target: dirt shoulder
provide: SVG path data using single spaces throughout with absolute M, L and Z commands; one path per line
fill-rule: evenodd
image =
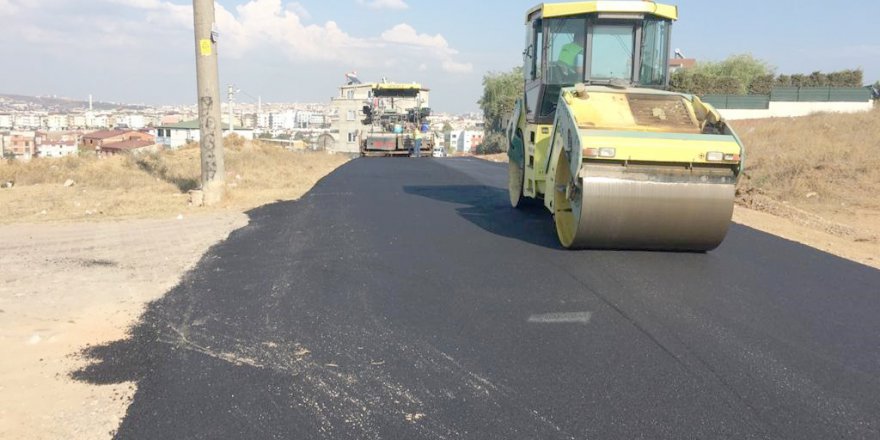
M 7 225 L 0 229 L 0 267 L 21 269 L 0 271 L 0 352 L 4 353 L 0 368 L 0 438 L 57 439 L 88 439 L 109 438 L 108 434 L 117 428 L 135 391 L 135 383 L 98 386 L 73 381 L 67 374 L 84 365 L 75 354 L 85 347 L 121 339 L 148 302 L 158 298 L 174 286 L 184 272 L 193 266 L 208 248 L 234 230 L 248 224 L 244 213 L 216 213 L 167 219 L 92 223 Z
M 831 254 L 878 269 L 880 269 L 880 245 L 875 241 L 857 241 L 852 238 L 833 234 L 826 231 L 824 226 L 807 226 L 786 218 L 736 205 L 733 217 L 734 222 L 743 225 L 818 249 Z
M 192 206 L 188 191 L 198 186 L 200 171 L 199 150 L 194 147 L 137 156 L 120 156 L 103 159 L 85 156 L 35 160 L 25 163 L 0 161 L 0 186 L 10 181 L 15 184 L 10 188 L 0 188 L 0 224 L 21 223 L 93 222 L 126 219 L 161 218 L 228 212 L 242 212 L 274 201 L 295 199 L 305 192 L 319 179 L 350 159 L 345 156 L 314 152 L 292 152 L 274 145 L 247 142 L 240 145 L 230 145 L 226 150 L 226 198 L 220 205 L 209 208 Z
M 46 160 L 30 164 L 0 165 L 2 177 L 17 180 L 13 189 L 0 189 L 0 263 L 0 397 L 0 439 L 93 439 L 112 438 L 136 390 L 136 384 L 93 385 L 71 380 L 68 374 L 85 365 L 77 355 L 85 347 L 122 339 L 148 303 L 169 291 L 209 248 L 249 222 L 245 210 L 274 201 L 297 199 L 330 171 L 346 162 L 348 158 L 320 153 L 293 153 L 263 146 L 244 146 L 231 149 L 227 164 L 228 197 L 220 206 L 209 208 L 192 207 L 184 190 L 198 174 L 198 149 L 185 150 L 148 158 L 150 163 L 139 164 L 131 158 Z M 71 186 L 62 185 L 68 178 L 77 182 Z

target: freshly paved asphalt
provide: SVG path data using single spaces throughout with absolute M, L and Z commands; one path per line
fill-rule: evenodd
M 565 251 L 556 245 L 551 216 L 542 209 L 514 210 L 506 202 L 506 167 L 473 159 L 358 159 L 328 176 L 300 201 L 275 204 L 252 211 L 250 224 L 210 250 L 180 285 L 150 306 L 127 339 L 85 351 L 94 363 L 72 376 L 93 383 L 137 382 L 137 392 L 116 438 L 443 439 L 719 439 L 880 439 L 880 272 L 735 224 L 721 248 L 708 253 Z

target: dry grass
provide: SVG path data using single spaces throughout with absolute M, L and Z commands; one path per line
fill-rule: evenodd
M 833 212 L 863 208 L 880 211 L 880 108 L 870 112 L 855 114 L 817 114 L 800 118 L 782 118 L 733 122 L 746 147 L 746 165 L 745 178 L 741 180 L 741 192 L 758 191 L 780 201 L 793 203 L 806 208 Z
M 791 219 L 799 224 L 860 242 L 876 243 L 880 238 L 880 163 L 880 108 L 870 112 L 851 114 L 818 114 L 797 118 L 781 118 L 733 122 L 746 147 L 746 169 L 738 189 L 738 203 L 748 207 Z
M 188 190 L 197 188 L 199 180 L 199 150 L 194 146 L 179 150 L 136 156 L 124 156 L 101 159 L 90 157 L 69 157 L 58 159 L 36 159 L 29 162 L 3 162 L 0 166 L 0 182 L 15 181 L 12 189 L 0 189 L 0 222 L 5 223 L 47 220 L 77 220 L 103 218 L 132 218 L 173 216 L 207 211 L 189 205 Z M 317 153 L 291 152 L 273 145 L 237 141 L 226 144 L 227 198 L 221 205 L 212 209 L 244 210 L 278 200 L 288 200 L 300 197 L 319 179 L 346 161 L 346 157 Z M 76 181 L 75 186 L 66 188 L 62 185 L 69 179 Z

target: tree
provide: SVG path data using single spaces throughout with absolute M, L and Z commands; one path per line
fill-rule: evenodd
M 476 146 L 475 151 L 478 154 L 493 154 L 507 151 L 507 145 L 508 141 L 506 136 L 500 132 L 490 132 L 485 137 L 480 145 Z
M 749 54 L 737 54 L 719 62 L 698 62 L 693 67 L 677 71 L 672 75 L 670 83 L 672 90 L 700 95 L 715 94 L 747 94 L 751 91 L 766 91 L 770 86 L 775 70 L 770 64 Z
M 517 67 L 508 72 L 488 72 L 483 79 L 484 92 L 478 103 L 483 111 L 487 133 L 500 133 L 504 131 L 507 119 L 511 116 L 515 103 L 523 94 L 523 76 L 521 67 Z

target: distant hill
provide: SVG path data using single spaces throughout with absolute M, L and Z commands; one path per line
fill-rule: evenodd
M 40 97 L 0 93 L 0 108 L 6 107 L 9 108 L 25 106 L 31 110 L 65 111 L 88 108 L 88 101 L 59 97 Z M 94 100 L 93 105 L 94 110 L 138 110 L 146 108 L 145 106 L 95 101 Z

